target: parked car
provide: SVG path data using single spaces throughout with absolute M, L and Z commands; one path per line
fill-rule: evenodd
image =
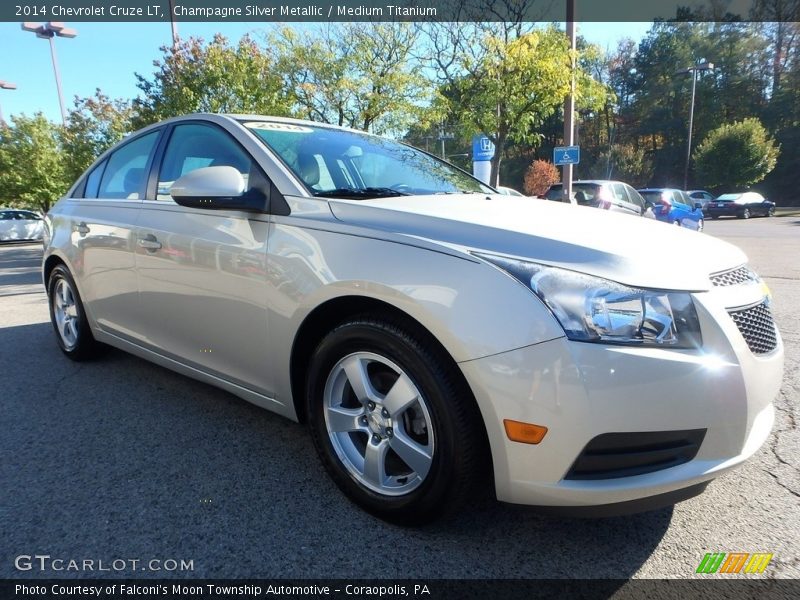
M 571 204 L 594 207 L 630 215 L 643 216 L 653 218 L 654 214 L 642 196 L 634 189 L 624 182 L 604 180 L 580 180 L 572 183 L 572 196 L 570 200 Z M 557 183 L 550 186 L 545 195 L 546 199 L 554 201 L 563 201 L 563 183 Z
M 693 202 L 685 191 L 669 188 L 647 188 L 638 190 L 643 197 L 654 205 L 655 216 L 657 220 L 694 230 L 702 231 L 704 227 L 704 214 L 700 202 Z
M 709 202 L 715 199 L 715 196 L 709 192 L 704 190 L 691 190 L 687 192 L 692 202 L 701 204 L 701 209 L 705 211 L 705 209 L 708 203 Z
M 520 197 L 528 197 L 516 190 L 505 186 L 497 186 L 495 189 L 502 194 L 505 195 Z
M 340 489 L 363 508 L 390 521 L 417 524 L 473 501 L 481 488 L 493 488 L 499 500 L 596 515 L 648 510 L 688 498 L 756 452 L 769 435 L 774 416 L 772 402 L 782 381 L 783 345 L 771 316 L 770 297 L 738 248 L 719 240 L 604 211 L 581 210 L 555 202 L 524 202 L 498 195 L 467 173 L 415 148 L 366 133 L 312 122 L 255 116 L 193 115 L 171 119 L 137 131 L 102 155 L 47 215 L 43 269 L 55 339 L 67 358 L 88 359 L 108 344 L 223 389 L 288 418 L 306 422 L 321 462 Z
M 754 192 L 745 192 L 743 193 L 736 193 L 724 194 L 720 196 L 713 202 L 709 203 L 707 209 L 707 213 L 714 219 L 724 216 L 732 216 L 743 219 L 748 219 L 752 216 L 774 216 L 776 203 L 765 199 L 761 194 Z
M 15 209 L 0 209 L 0 241 L 42 240 L 44 223 L 41 216 L 31 211 Z

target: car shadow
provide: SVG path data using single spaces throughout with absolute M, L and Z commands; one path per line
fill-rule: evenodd
M 478 497 L 465 512 L 423 528 L 392 526 L 365 513 L 345 499 L 320 466 L 305 427 L 254 406 L 227 393 L 111 348 L 98 360 L 76 364 L 59 353 L 49 323 L 0 328 L 0 368 L 4 374 L 0 408 L 4 423 L 0 452 L 5 457 L 0 470 L 0 525 L 8 551 L 25 554 L 34 548 L 62 558 L 165 558 L 193 560 L 193 571 L 166 574 L 171 577 L 508 578 L 630 578 L 651 555 L 670 526 L 672 509 L 623 518 L 592 520 L 545 517 L 529 509 Z M 11 561 L 1 561 L 0 577 L 48 577 L 54 573 L 16 572 Z M 143 572 L 136 577 L 164 577 L 164 571 Z M 78 577 L 86 574 L 60 571 L 57 577 Z

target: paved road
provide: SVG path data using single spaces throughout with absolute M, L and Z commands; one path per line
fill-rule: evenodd
M 669 509 L 632 517 L 601 520 L 557 519 L 538 515 L 527 509 L 482 500 L 459 518 L 417 530 L 398 529 L 371 518 L 348 503 L 324 474 L 303 427 L 258 409 L 226 393 L 114 350 L 97 362 L 76 365 L 64 358 L 56 348 L 38 275 L 40 249 L 31 245 L 0 248 L 0 577 L 26 575 L 13 569 L 14 556 L 39 553 L 67 559 L 158 559 L 193 560 L 194 572 L 175 576 L 230 577 L 633 577 L 689 577 L 706 551 L 767 551 L 776 554 L 766 576 L 800 578 L 800 435 L 797 428 L 800 375 L 800 218 L 708 222 L 707 232 L 740 244 L 775 293 L 776 316 L 787 346 L 786 378 L 777 403 L 777 424 L 769 441 L 745 467 L 714 482 L 704 495 Z

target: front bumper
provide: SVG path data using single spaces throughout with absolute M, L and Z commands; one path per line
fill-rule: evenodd
M 492 451 L 497 497 L 502 501 L 540 506 L 589 507 L 627 502 L 683 490 L 707 482 L 739 464 L 758 450 L 770 433 L 774 418 L 772 403 L 782 381 L 783 347 L 779 336 L 777 348 L 766 355 L 753 355 L 726 309 L 761 293 L 757 286 L 746 286 L 694 295 L 702 330 L 702 350 L 674 350 L 579 343 L 562 338 L 460 364 L 482 411 Z M 707 432 L 694 459 L 679 465 L 639 475 L 607 479 L 577 480 L 564 478 L 588 442 L 600 434 L 623 432 L 644 432 L 703 429 Z M 547 426 L 546 437 L 537 445 L 511 442 L 504 433 L 504 418 Z

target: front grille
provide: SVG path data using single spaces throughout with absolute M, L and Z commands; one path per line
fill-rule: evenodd
M 644 474 L 676 466 L 692 460 L 696 455 L 705 436 L 706 429 L 645 432 L 613 433 L 601 434 L 590 441 L 573 464 L 565 479 L 578 480 L 593 480 L 619 478 Z
M 717 287 L 737 285 L 742 283 L 758 281 L 758 276 L 747 266 L 746 265 L 733 269 L 713 274 L 710 277 L 712 284 Z
M 742 309 L 729 310 L 730 315 L 744 338 L 751 351 L 756 354 L 762 354 L 767 353 L 775 349 L 777 345 L 777 335 L 768 301 L 764 301 L 760 304 Z

